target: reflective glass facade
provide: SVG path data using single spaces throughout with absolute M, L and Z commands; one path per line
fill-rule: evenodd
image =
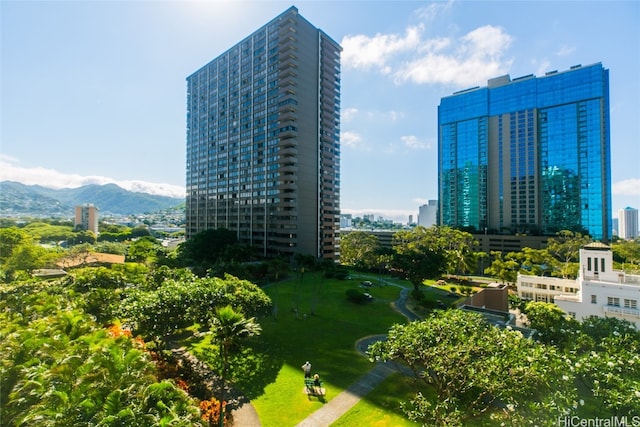
M 473 88 L 442 99 L 439 108 L 439 224 L 498 233 L 553 234 L 564 229 L 589 233 L 594 239 L 609 240 L 611 227 L 609 108 L 608 72 L 600 63 L 588 66 L 577 66 L 563 72 L 551 72 L 542 77 L 526 76 L 512 80 L 507 76 L 492 79 L 486 88 Z
M 331 259 L 337 258 L 339 222 L 340 144 L 340 45 L 299 15 L 296 7 L 292 7 L 187 78 L 187 161 L 186 170 L 187 198 L 186 203 L 187 237 L 207 229 L 225 228 L 236 232 L 239 240 L 252 246 L 264 256 L 287 256 L 300 253 Z

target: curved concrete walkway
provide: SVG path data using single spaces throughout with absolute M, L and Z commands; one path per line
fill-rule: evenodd
M 297 427 L 324 427 L 328 426 L 339 418 L 358 402 L 373 389 L 396 370 L 382 363 L 378 363 L 372 370 L 365 374 L 345 390 L 329 401 L 329 402 L 298 424 Z

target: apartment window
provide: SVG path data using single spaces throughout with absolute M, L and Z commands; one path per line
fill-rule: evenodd
M 592 270 L 592 261 L 591 257 L 588 257 L 587 260 L 587 270 L 590 271 Z
M 597 304 L 597 296 L 592 294 L 591 297 L 591 304 Z
M 574 312 L 568 312 L 568 314 L 571 318 L 575 319 L 576 317 L 576 313 Z
M 637 300 L 633 299 L 624 299 L 624 307 L 627 308 L 633 309 L 637 309 Z
M 607 300 L 607 305 L 616 307 L 620 307 L 620 299 L 616 297 L 608 297 Z
M 601 258 L 601 272 L 605 273 L 605 259 L 603 258 Z

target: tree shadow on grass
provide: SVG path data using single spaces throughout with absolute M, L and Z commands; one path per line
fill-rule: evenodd
M 250 347 L 244 347 L 235 351 L 230 358 L 231 375 L 230 379 L 234 387 L 240 390 L 247 399 L 252 400 L 263 394 L 266 386 L 274 382 L 283 365 L 283 361 L 266 353 Z M 208 365 L 213 372 L 221 372 L 221 364 L 216 346 L 212 345 L 207 348 L 199 348 L 193 351 L 194 356 Z

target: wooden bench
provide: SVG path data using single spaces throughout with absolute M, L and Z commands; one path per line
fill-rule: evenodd
M 324 396 L 325 392 L 322 381 L 320 380 L 317 381 L 311 378 L 305 378 L 305 386 L 307 394 L 311 395 Z

